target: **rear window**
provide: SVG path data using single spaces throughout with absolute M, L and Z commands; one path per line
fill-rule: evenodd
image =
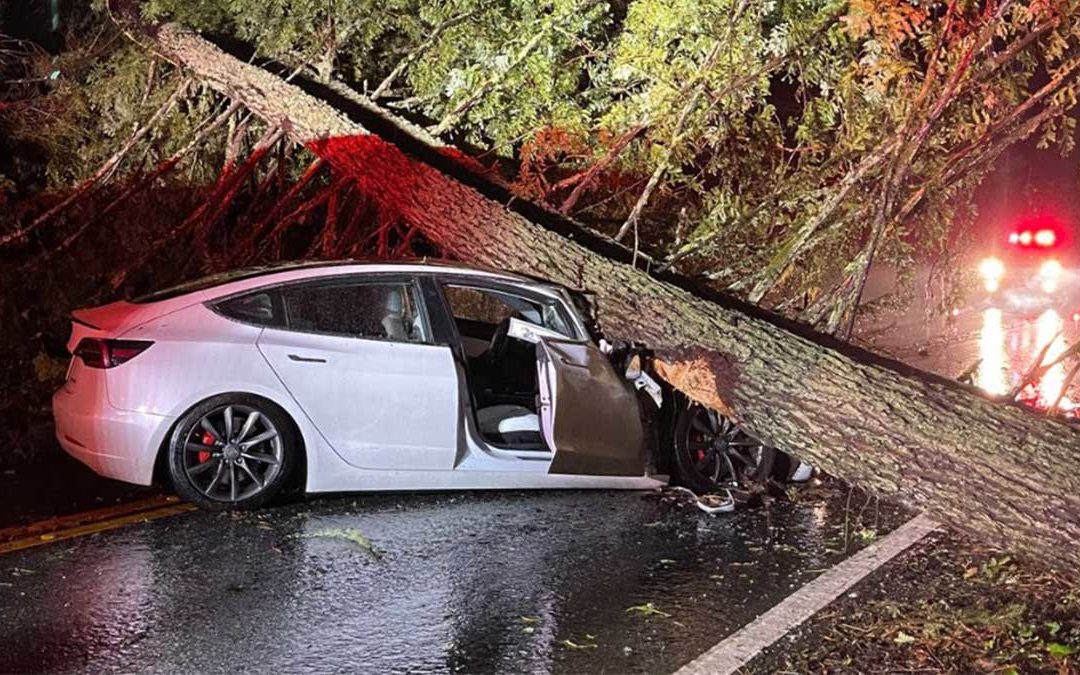
M 261 291 L 227 299 L 216 303 L 212 306 L 217 312 L 229 318 L 248 323 L 265 326 L 280 326 L 284 324 L 276 307 L 275 297 L 272 291 Z
M 406 342 L 426 342 L 427 336 L 423 318 L 413 284 L 406 281 L 363 281 L 326 284 L 309 284 L 290 286 L 280 289 L 289 330 L 355 337 L 381 339 Z

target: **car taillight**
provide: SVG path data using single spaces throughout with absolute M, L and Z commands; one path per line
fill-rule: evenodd
M 106 369 L 118 366 L 130 360 L 144 351 L 154 343 L 150 341 L 103 339 L 99 338 L 83 338 L 76 347 L 74 355 L 82 360 L 86 366 L 93 368 Z

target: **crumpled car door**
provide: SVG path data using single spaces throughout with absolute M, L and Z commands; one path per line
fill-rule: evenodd
M 642 420 L 636 395 L 599 349 L 591 343 L 544 337 L 537 344 L 541 429 L 545 441 L 555 453 L 548 473 L 599 475 L 643 475 L 645 470 L 644 433 Z

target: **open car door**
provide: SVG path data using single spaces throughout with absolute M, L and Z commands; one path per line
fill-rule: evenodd
M 539 413 L 544 441 L 555 452 L 548 473 L 569 474 L 642 476 L 645 470 L 644 433 L 637 396 L 605 356 L 594 344 L 537 334 L 538 380 L 540 395 Z

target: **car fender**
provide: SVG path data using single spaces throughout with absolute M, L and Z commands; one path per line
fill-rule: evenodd
M 171 422 L 163 428 L 158 446 L 163 448 L 168 441 L 165 431 L 171 431 L 176 420 L 186 412 L 205 400 L 219 395 L 233 393 L 254 395 L 265 399 L 278 406 L 287 413 L 296 426 L 302 440 L 306 457 L 306 491 L 313 491 L 323 482 L 322 478 L 326 472 L 350 471 L 354 470 L 331 447 L 288 393 L 252 382 L 244 386 L 225 388 L 208 387 L 192 392 L 191 396 L 185 398 L 177 403 L 170 416 Z
M 119 409 L 161 415 L 169 419 L 154 448 L 161 448 L 166 434 L 178 418 L 200 402 L 218 395 L 232 392 L 252 394 L 265 398 L 282 408 L 298 427 L 307 457 L 307 480 L 309 485 L 325 472 L 348 466 L 327 443 L 277 377 L 257 347 L 256 342 L 263 329 L 234 321 L 221 316 L 199 303 L 128 329 L 122 337 L 154 341 L 154 346 L 128 364 L 107 371 L 107 388 L 110 405 Z M 204 362 L 207 366 L 201 369 L 191 366 Z

